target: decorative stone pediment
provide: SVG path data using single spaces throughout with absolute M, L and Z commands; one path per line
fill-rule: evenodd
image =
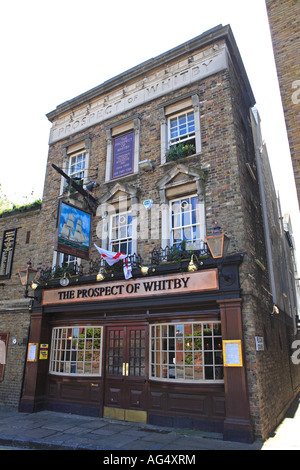
M 178 196 L 194 193 L 198 193 L 199 200 L 203 200 L 204 196 L 204 188 L 207 175 L 206 171 L 198 168 L 192 167 L 182 164 L 178 164 L 172 167 L 157 183 L 156 186 L 160 193 L 160 198 L 162 203 L 166 203 L 171 198 Z
M 129 185 L 118 183 L 116 183 L 113 187 L 106 192 L 99 200 L 100 204 L 111 203 L 111 204 L 124 200 L 131 200 L 132 203 L 137 201 L 139 189 L 130 185 Z

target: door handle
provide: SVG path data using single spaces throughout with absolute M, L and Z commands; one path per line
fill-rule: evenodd
M 124 376 L 128 376 L 129 370 L 129 363 L 123 363 L 122 368 L 122 375 Z

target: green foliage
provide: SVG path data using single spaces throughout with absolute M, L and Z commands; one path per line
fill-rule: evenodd
M 173 147 L 166 153 L 166 157 L 167 161 L 176 161 L 182 158 L 184 158 L 195 153 L 195 146 L 190 144 L 179 144 L 178 146 L 174 147 Z
M 1 203 L 1 199 L 0 202 L 0 215 L 4 214 L 8 214 L 11 212 L 16 211 L 23 212 L 28 211 L 28 210 L 37 208 L 42 204 L 42 200 L 40 199 L 36 199 L 36 200 L 27 204 L 19 204 L 9 203 L 10 207 L 5 206 L 2 210 Z
M 42 200 L 40 199 L 34 199 L 34 191 L 33 189 L 30 195 L 31 196 L 25 196 L 22 198 L 25 202 L 22 204 L 16 204 L 8 199 L 6 195 L 3 192 L 0 183 L 0 216 L 4 214 L 9 214 L 10 212 L 17 211 L 22 212 L 36 208 L 37 208 L 42 205 Z

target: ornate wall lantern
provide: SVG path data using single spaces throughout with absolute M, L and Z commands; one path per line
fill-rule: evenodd
M 221 258 L 225 258 L 225 257 L 227 253 L 230 242 L 230 240 L 225 234 L 221 232 L 220 228 L 217 222 L 215 222 L 214 232 L 212 235 L 208 236 L 205 237 L 207 243 L 212 256 L 212 257 L 216 259 Z
M 35 289 L 36 287 L 36 283 L 34 283 L 35 280 L 37 276 L 38 272 L 36 269 L 32 268 L 31 262 L 30 259 L 27 263 L 27 268 L 18 270 L 18 272 L 20 279 L 21 285 L 25 287 L 24 297 L 27 298 L 32 298 L 36 300 L 40 301 L 41 296 L 32 296 L 28 295 L 28 290 L 33 284 Z

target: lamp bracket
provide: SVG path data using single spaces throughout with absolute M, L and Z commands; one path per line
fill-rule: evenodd
M 229 286 L 233 285 L 236 280 L 236 276 L 233 273 L 229 272 L 225 272 L 223 271 L 224 267 L 223 265 L 225 260 L 225 258 L 223 258 L 219 260 L 216 260 L 217 270 L 218 268 L 218 274 L 219 278 L 223 278 L 227 286 Z
M 33 299 L 37 301 L 39 303 L 41 303 L 42 295 L 34 296 L 28 295 L 28 288 L 26 288 L 24 293 L 24 297 L 27 298 Z

